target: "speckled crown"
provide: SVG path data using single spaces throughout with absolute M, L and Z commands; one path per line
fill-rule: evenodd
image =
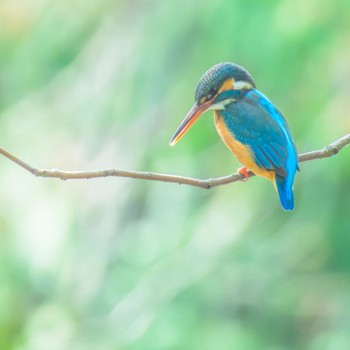
M 255 83 L 252 77 L 247 70 L 240 66 L 229 62 L 224 62 L 215 65 L 208 70 L 200 79 L 197 85 L 195 92 L 195 98 L 198 103 L 201 99 L 209 94 L 215 94 L 220 88 L 225 81 L 230 78 L 234 78 L 235 81 L 243 81 L 248 82 L 255 87 Z

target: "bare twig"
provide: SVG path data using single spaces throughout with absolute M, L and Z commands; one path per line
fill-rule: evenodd
M 2 148 L 0 148 L 0 154 L 29 172 L 38 177 L 57 178 L 62 180 L 79 179 L 88 179 L 106 177 L 124 177 L 138 179 L 157 181 L 168 182 L 188 185 L 207 189 L 243 180 L 244 179 L 244 175 L 238 173 L 222 177 L 207 179 L 200 179 L 174 175 L 147 172 L 133 171 L 114 169 L 108 169 L 85 171 L 64 171 L 56 169 L 49 170 L 36 168 L 23 161 Z M 301 162 L 330 157 L 338 153 L 343 148 L 350 144 L 350 134 L 348 134 L 343 137 L 335 141 L 322 149 L 305 153 L 299 155 L 299 162 Z M 249 176 L 251 177 L 255 175 L 250 171 Z

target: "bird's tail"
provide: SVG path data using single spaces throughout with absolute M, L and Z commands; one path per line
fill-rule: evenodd
M 287 175 L 287 177 L 283 177 L 279 175 L 276 174 L 275 179 L 275 183 L 277 191 L 279 196 L 280 202 L 284 210 L 289 211 L 293 210 L 294 208 L 294 198 L 292 186 L 293 182 L 293 180 L 291 181 Z

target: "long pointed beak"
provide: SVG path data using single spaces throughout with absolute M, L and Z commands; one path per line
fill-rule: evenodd
M 174 146 L 180 139 L 189 129 L 201 115 L 203 113 L 210 107 L 210 101 L 203 103 L 199 105 L 200 104 L 195 103 L 191 109 L 181 123 L 174 134 L 169 143 L 170 146 Z

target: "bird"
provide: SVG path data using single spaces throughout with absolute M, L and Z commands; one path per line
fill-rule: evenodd
M 178 127 L 169 143 L 173 147 L 206 110 L 214 110 L 214 122 L 219 135 L 225 144 L 243 166 L 237 171 L 245 176 L 245 182 L 249 177 L 249 171 L 258 176 L 266 178 L 272 182 L 278 194 L 282 208 L 286 211 L 290 211 L 294 209 L 293 183 L 298 166 L 298 153 L 289 128 L 283 115 L 265 95 L 257 89 L 253 78 L 247 70 L 239 65 L 229 62 L 224 62 L 215 65 L 205 72 L 198 82 L 195 91 L 195 103 Z

